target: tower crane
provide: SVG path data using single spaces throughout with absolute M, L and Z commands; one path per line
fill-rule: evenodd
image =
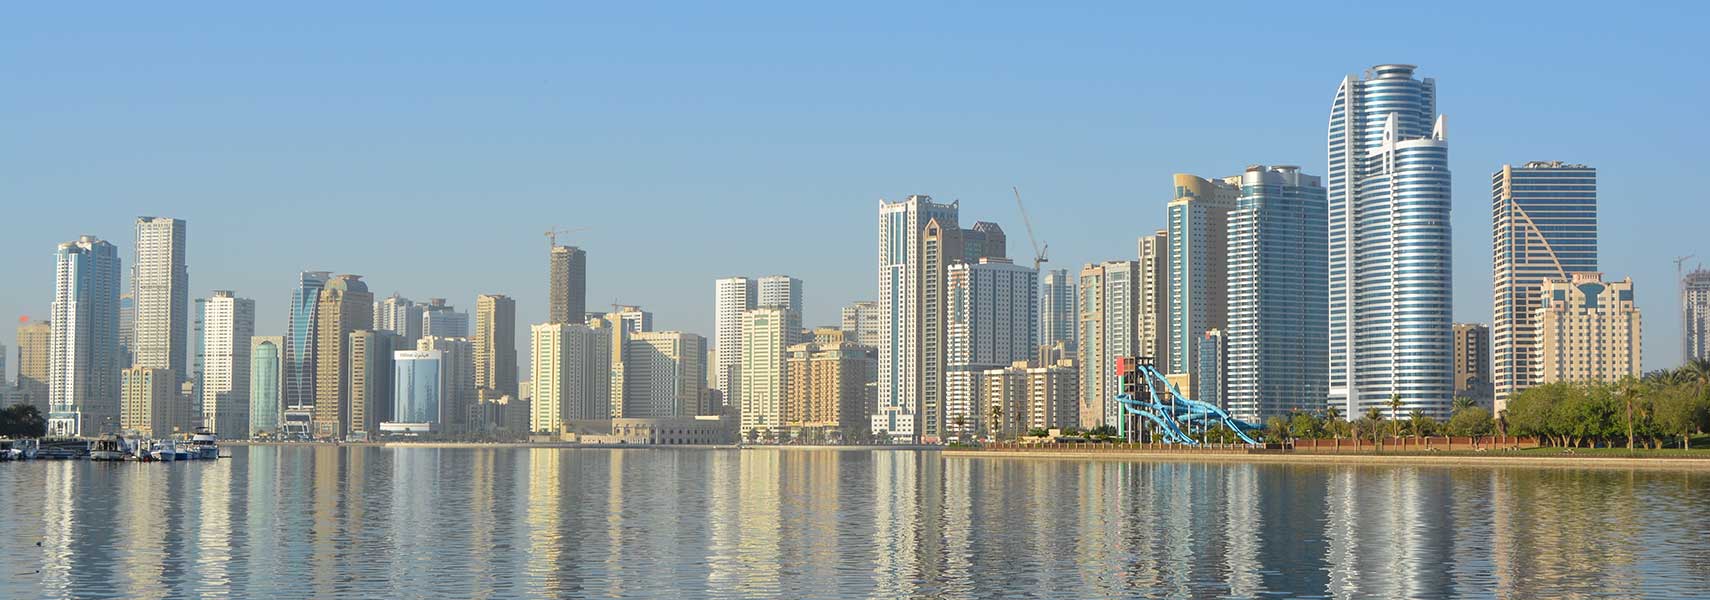
M 556 239 L 559 234 L 567 234 L 589 230 L 589 227 L 580 227 L 568 229 L 558 229 L 555 225 L 543 234 L 549 239 L 549 249 L 557 246 Z
M 1038 272 L 1042 264 L 1048 262 L 1048 243 L 1042 245 L 1037 239 L 1017 187 L 1012 186 L 1012 191 L 1015 196 L 1020 213 L 1035 255 L 1033 262 L 1034 271 Z

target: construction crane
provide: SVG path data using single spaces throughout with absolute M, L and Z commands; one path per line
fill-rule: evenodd
M 1048 243 L 1042 245 L 1037 239 L 1027 214 L 1017 187 L 1012 186 L 1012 191 L 1015 196 L 1020 213 L 1035 255 L 1033 262 L 1034 271 L 1038 272 L 1042 264 L 1048 262 Z
M 591 229 L 588 227 L 580 227 L 569 229 L 558 229 L 555 225 L 543 234 L 549 239 L 549 249 L 557 246 L 556 239 L 559 234 L 567 234 Z

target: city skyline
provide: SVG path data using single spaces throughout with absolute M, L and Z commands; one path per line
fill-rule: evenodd
M 1696 128 L 1664 117 L 1703 83 L 1664 86 L 1667 65 L 1632 59 L 1669 43 L 1665 34 L 1601 55 L 1527 31 L 1513 41 L 1556 56 L 1555 68 L 1522 74 L 1471 48 L 1422 39 L 1393 42 L 1354 32 L 1353 45 L 1310 45 L 1294 50 L 1288 67 L 1258 74 L 1268 92 L 1191 94 L 1171 99 L 1143 93 L 1147 82 L 1174 76 L 1197 82 L 1235 51 L 1209 51 L 1203 56 L 1127 57 L 1145 70 L 1114 76 L 1074 66 L 1052 85 L 1021 85 L 1016 100 L 974 105 L 970 115 L 933 126 L 950 108 L 880 104 L 901 111 L 897 124 L 874 128 L 860 104 L 816 93 L 810 97 L 874 130 L 860 133 L 818 113 L 803 135 L 773 131 L 740 143 L 738 156 L 772 155 L 799 143 L 881 145 L 896 154 L 849 175 L 837 163 L 842 149 L 813 161 L 779 156 L 795 173 L 732 168 L 727 157 L 690 165 L 682 141 L 645 126 L 634 135 L 673 143 L 647 179 L 632 144 L 621 145 L 586 169 L 618 167 L 581 183 L 536 168 L 549 156 L 580 156 L 593 148 L 525 137 L 514 121 L 500 121 L 498 138 L 483 142 L 462 125 L 432 125 L 420 111 L 342 133 L 318 128 L 294 135 L 264 124 L 257 107 L 220 105 L 213 121 L 267 135 L 225 141 L 240 152 L 215 153 L 206 129 L 163 140 L 155 127 L 189 123 L 190 116 L 160 103 L 209 90 L 196 86 L 171 92 L 120 91 L 110 102 L 133 101 L 147 120 L 77 124 L 43 107 L 86 83 L 71 74 L 49 75 L 42 70 L 92 59 L 77 53 L 39 64 L 3 63 L 63 83 L 0 102 L 33 116 L 16 137 L 46 144 L 0 148 L 19 172 L 0 192 L 22 199 L 13 216 L 35 224 L 0 242 L 0 276 L 24 283 L 0 300 L 9 322 L 0 339 L 15 340 L 16 316 L 48 317 L 48 246 L 86 233 L 112 242 L 131 266 L 135 217 L 158 214 L 190 222 L 191 298 L 224 288 L 256 301 L 257 334 L 284 334 L 288 299 L 300 270 L 363 274 L 377 296 L 444 297 L 457 307 L 473 307 L 476 294 L 499 293 L 518 299 L 518 340 L 547 314 L 539 232 L 554 224 L 589 228 L 561 241 L 588 251 L 588 303 L 599 308 L 613 298 L 659 314 L 659 329 L 713 334 L 704 283 L 732 273 L 792 273 L 812 287 L 802 323 L 808 326 L 834 324 L 841 305 L 875 298 L 870 225 L 776 229 L 773 219 L 746 226 L 719 205 L 740 198 L 754 201 L 753 212 L 782 211 L 806 199 L 831 223 L 869 224 L 874 203 L 918 193 L 961 202 L 962 222 L 995 221 L 1018 235 L 1019 217 L 1007 200 L 1008 186 L 1018 185 L 1028 199 L 1040 237 L 1052 243 L 1051 269 L 1131 257 L 1134 238 L 1163 226 L 1169 173 L 1233 174 L 1250 162 L 1302 165 L 1307 173 L 1323 173 L 1324 114 L 1335 80 L 1387 61 L 1418 64 L 1444 84 L 1439 102 L 1454 119 L 1454 321 L 1491 322 L 1486 175 L 1503 165 L 1555 159 L 1598 167 L 1600 195 L 1611 204 L 1644 203 L 1694 216 L 1704 209 L 1670 197 L 1651 174 L 1684 160 L 1662 149 L 1695 137 Z M 1601 270 L 1634 278 L 1646 319 L 1646 370 L 1679 363 L 1679 316 L 1670 257 L 1694 253 L 1691 218 L 1649 223 L 1659 211 L 1609 211 L 1603 216 Z M 472 221 L 453 256 L 421 261 L 419 244 L 374 244 L 371 230 L 379 223 L 364 201 L 419 202 L 395 227 L 444 228 Z M 678 240 L 665 245 L 624 233 L 629 223 L 589 217 L 613 198 L 622 203 L 663 203 L 650 226 Z M 1179 144 L 1152 143 L 1186 127 L 1234 128 L 1214 121 L 1244 112 L 1258 112 L 1270 129 L 1258 141 L 1199 134 Z M 463 168 L 481 175 L 465 180 L 432 173 L 443 161 L 494 147 L 527 166 L 508 168 L 482 158 Z M 438 157 L 386 153 L 407 125 L 438 145 L 469 142 Z M 975 77 L 997 73 L 998 58 L 975 59 L 931 45 L 920 50 L 931 65 L 973 67 Z M 1607 82 L 1568 99 L 1550 93 L 1551 74 L 1594 73 Z M 797 61 L 841 52 L 855 41 L 836 36 L 808 48 L 803 59 L 772 57 L 790 77 L 809 77 Z M 1049 153 L 996 143 L 972 159 L 953 156 L 1016 133 L 1063 147 Z M 342 123 L 404 100 L 379 96 L 365 106 L 315 108 Z M 1020 103 L 1074 97 L 1086 117 L 1049 114 Z M 1146 48 L 1154 42 L 1123 41 L 1101 24 L 1084 42 L 1103 48 Z M 928 70 L 959 86 L 946 100 L 989 92 L 995 84 Z M 351 218 L 305 226 L 300 214 L 348 204 Z M 3 42 L 13 56 L 37 56 L 48 40 L 27 36 Z M 122 60 L 164 61 L 200 42 L 192 39 Z M 267 51 L 285 40 L 263 35 L 231 49 L 239 57 Z M 645 277 L 636 272 L 666 256 L 656 246 L 697 248 Z M 969 24 L 947 30 L 977 48 L 998 48 Z M 163 74 L 171 81 L 200 81 L 223 72 L 184 68 Z M 396 55 L 373 49 L 357 55 L 358 67 L 392 63 Z M 366 142 L 380 152 L 360 157 L 319 146 Z M 310 244 L 253 243 L 288 228 Z M 1016 16 L 998 10 L 975 21 L 1018 29 Z M 1047 19 L 1035 34 L 1041 39 L 1067 35 L 1067 24 Z M 128 151 L 143 138 L 163 145 L 158 156 L 138 157 Z M 503 65 L 492 76 L 497 84 L 518 84 L 517 65 Z M 694 128 L 721 140 L 734 133 L 709 120 Z M 583 122 L 537 108 L 523 113 L 550 122 Z M 1486 25 L 1454 21 L 1463 42 Z M 393 83 L 415 83 L 420 73 L 400 72 L 380 78 Z M 328 156 L 374 171 L 357 179 Z M 282 173 L 320 175 L 310 184 L 278 180 Z M 507 208 L 482 215 L 472 209 L 490 198 Z M 82 154 L 76 174 L 63 168 L 74 145 Z M 726 97 L 688 115 L 732 109 Z M 1028 75 L 1052 72 L 1030 61 L 1013 67 Z M 1128 219 L 1103 219 L 1113 205 L 1133 211 Z M 1258 27 L 1259 20 L 1235 18 L 1230 31 Z M 1082 125 L 1083 118 L 1109 125 L 1104 135 Z M 49 210 L 70 200 L 83 202 L 76 212 Z M 760 194 L 760 186 L 793 188 L 786 194 Z M 1637 28 L 1639 22 L 1616 19 L 1610 28 Z M 790 113 L 785 121 L 802 126 L 808 115 Z M 99 179 L 126 180 L 126 188 L 110 188 Z M 1310 31 L 1303 17 L 1277 16 Z M 1027 258 L 1019 238 L 1009 251 Z M 451 75 L 476 77 L 460 64 Z

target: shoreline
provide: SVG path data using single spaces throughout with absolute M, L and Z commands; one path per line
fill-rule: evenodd
M 982 458 L 1121 461 L 1353 465 L 1414 466 L 1452 467 L 1461 466 L 1496 467 L 1530 466 L 1535 467 L 1599 469 L 1642 469 L 1700 471 L 1710 471 L 1710 458 L 1488 455 L 1476 454 L 1423 455 L 1419 454 L 1346 454 L 1277 452 L 1273 453 L 1215 452 L 1181 452 L 1134 450 L 1098 452 L 1067 450 L 986 450 L 946 449 L 941 454 L 947 458 Z
M 944 447 L 933 445 L 781 445 L 693 444 L 592 444 L 573 442 L 532 442 L 522 441 L 500 442 L 416 441 L 376 441 L 354 442 L 227 440 L 219 442 L 223 446 L 237 447 L 260 446 L 293 447 L 371 447 L 394 448 L 463 448 L 478 449 L 521 448 L 610 450 L 615 449 L 675 449 L 698 450 L 770 450 L 833 451 L 907 450 L 924 451 L 940 451 Z

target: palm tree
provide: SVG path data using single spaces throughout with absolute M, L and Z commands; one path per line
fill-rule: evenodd
M 1410 426 L 1412 430 L 1412 434 L 1416 438 L 1420 437 L 1420 429 L 1425 417 L 1424 413 L 1420 410 L 1416 409 L 1410 412 Z
M 1335 406 L 1326 407 L 1325 414 L 1324 423 L 1327 430 L 1332 433 L 1335 438 L 1339 440 L 1341 436 L 1341 429 L 1338 423 L 1341 418 L 1340 412 Z
M 1399 421 L 1397 415 L 1398 410 L 1402 405 L 1402 401 L 1399 393 L 1393 393 L 1387 404 L 1390 409 L 1390 418 L 1392 422 L 1392 437 L 1398 437 L 1399 433 Z
M 995 404 L 990 407 L 991 419 L 990 434 L 992 438 L 996 439 L 1001 435 L 1003 411 L 1001 405 Z
M 1459 396 L 1454 399 L 1453 404 L 1452 413 L 1457 413 L 1464 409 L 1473 407 L 1477 405 L 1477 400 L 1469 396 Z
M 1378 444 L 1379 436 L 1381 432 L 1380 429 L 1383 418 L 1381 410 L 1376 407 L 1371 407 L 1367 409 L 1366 418 L 1371 423 L 1372 435 L 1374 444 Z

